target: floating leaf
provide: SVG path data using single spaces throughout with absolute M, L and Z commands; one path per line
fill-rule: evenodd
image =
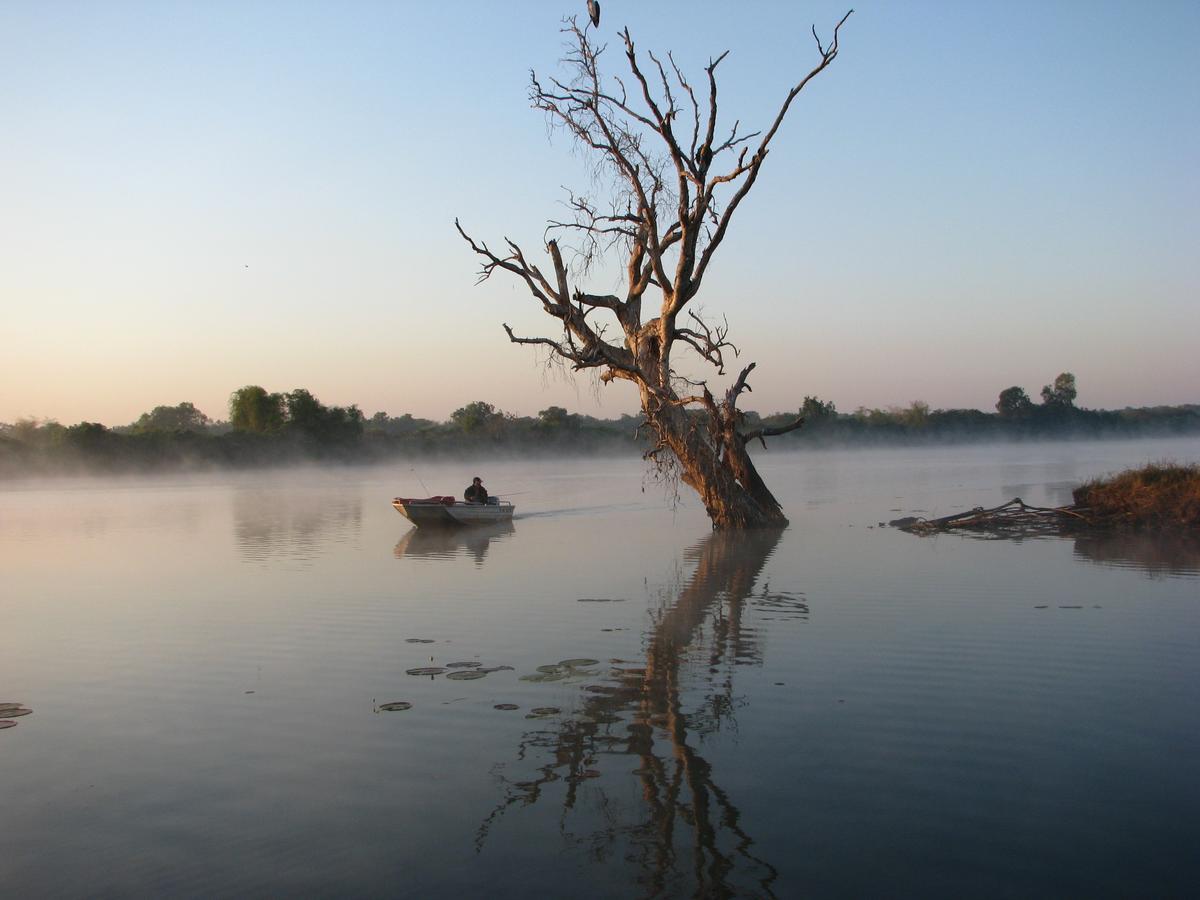
M 21 708 L 24 704 L 17 702 L 0 702 L 0 711 L 10 709 Z
M 586 658 L 580 658 L 576 659 L 571 659 L 560 661 L 558 665 L 563 667 L 572 668 L 580 668 L 597 664 L 599 660 Z
M 625 602 L 625 598 L 580 598 L 576 602 L 602 603 L 613 602 Z
M 517 710 L 520 708 L 517 704 L 507 703 L 496 704 L 493 708 L 499 710 L 503 710 L 508 711 Z
M 620 692 L 619 688 L 607 685 L 594 684 L 585 686 L 583 690 L 595 694 L 614 695 Z
M 530 710 L 531 715 L 536 716 L 546 716 L 559 714 L 562 711 L 556 707 L 537 707 Z
M 542 665 L 537 667 L 536 666 L 536 671 L 546 674 L 558 674 L 562 672 L 562 665 Z
M 388 712 L 395 711 L 403 711 L 411 709 L 413 704 L 405 701 L 396 701 L 382 704 L 377 707 L 379 711 L 384 711 Z
M 482 666 L 482 662 L 472 661 L 461 661 L 457 662 L 446 663 L 446 668 L 473 668 Z
M 447 680 L 453 680 L 460 681 L 480 679 L 486 677 L 486 673 L 477 671 L 459 671 L 451 672 L 446 676 Z
M 446 672 L 446 669 L 442 667 L 420 667 L 406 670 L 406 673 L 410 675 L 430 675 L 428 676 L 438 675 Z
M 14 721 L 6 720 L 0 720 L 0 730 L 15 727 L 18 723 Z
M 409 643 L 420 644 L 424 644 L 432 643 L 436 642 L 432 639 L 413 638 L 409 638 L 404 641 Z
M 543 683 L 554 682 L 562 680 L 567 676 L 563 673 L 556 673 L 554 674 L 542 673 L 523 676 L 518 680 L 534 683 Z
M 32 710 L 27 708 L 17 707 L 13 708 L 11 707 L 3 710 L 2 714 L 4 718 L 14 718 L 31 714 Z

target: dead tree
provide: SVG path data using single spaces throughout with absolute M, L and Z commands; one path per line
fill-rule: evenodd
M 506 238 L 500 253 L 469 235 L 456 219 L 457 230 L 483 261 L 480 282 L 500 270 L 517 277 L 562 329 L 556 337 L 522 336 L 503 325 L 511 342 L 542 348 L 574 370 L 599 370 L 600 381 L 627 380 L 637 386 L 652 446 L 645 456 L 660 466 L 677 466 L 680 479 L 699 493 L 715 529 L 782 526 L 788 523 L 779 504 L 760 477 L 746 448 L 749 442 L 792 431 L 804 423 L 800 417 L 782 427 L 749 429 L 737 404 L 756 364 L 746 364 L 719 400 L 705 379 L 687 378 L 674 368 L 671 352 L 682 347 L 724 376 L 729 355 L 738 356 L 725 322 L 715 323 L 696 311 L 694 302 L 736 211 L 758 179 L 773 140 L 798 93 L 837 57 L 839 30 L 851 13 L 838 22 L 828 46 L 815 33 L 817 64 L 789 90 L 768 129 L 744 134 L 737 120 L 729 127 L 718 123 L 717 69 L 729 51 L 708 62 L 703 86 L 692 85 L 669 52 L 664 60 L 652 53 L 641 57 L 627 28 L 620 33 L 628 74 L 607 79 L 599 70 L 603 50 L 572 17 L 563 24 L 570 48 L 563 62 L 570 75 L 543 80 L 531 72 L 530 100 L 555 126 L 565 130 L 596 164 L 598 179 L 611 185 L 612 194 L 604 205 L 584 195 L 568 194 L 569 220 L 549 222 L 545 249 L 550 266 L 531 259 L 517 242 Z M 607 253 L 623 262 L 623 296 L 587 292 L 576 283 Z M 655 315 L 643 320 L 643 300 L 657 300 Z M 566 259 L 556 237 L 567 235 L 574 243 Z M 607 337 L 613 325 L 621 329 L 617 340 Z

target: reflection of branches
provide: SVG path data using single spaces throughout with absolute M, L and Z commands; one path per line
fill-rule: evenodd
M 362 511 L 361 498 L 346 496 L 340 492 L 321 491 L 311 495 L 256 489 L 238 489 L 233 495 L 234 536 L 239 551 L 244 559 L 259 561 L 274 557 L 309 559 L 319 555 L 321 547 L 328 543 L 328 536 L 356 532 L 361 526 Z
M 645 893 L 652 897 L 670 890 L 679 879 L 690 879 L 695 893 L 710 896 L 731 896 L 738 878 L 751 877 L 759 894 L 771 895 L 777 870 L 752 852 L 754 841 L 742 827 L 740 812 L 731 797 L 717 785 L 711 765 L 690 742 L 690 733 L 707 734 L 731 722 L 738 703 L 733 694 L 732 674 L 735 666 L 762 658 L 743 626 L 741 615 L 761 570 L 779 539 L 779 532 L 727 533 L 718 531 L 688 554 L 695 562 L 695 572 L 656 616 L 647 638 L 646 667 L 617 666 L 605 683 L 587 685 L 579 711 L 556 727 L 528 731 L 518 747 L 518 759 L 545 759 L 531 781 L 506 781 L 507 797 L 482 821 L 475 845 L 481 849 L 493 825 L 510 809 L 536 804 L 551 783 L 563 782 L 561 832 L 568 834 L 566 816 L 580 804 L 581 792 L 599 772 L 594 768 L 602 758 L 615 755 L 636 757 L 643 812 L 635 812 L 636 822 L 621 824 L 619 805 L 600 780 L 585 796 L 597 802 L 603 825 L 578 841 L 593 856 L 604 859 L 621 838 L 628 842 L 627 857 L 638 864 Z M 691 660 L 702 663 L 709 680 L 701 710 L 688 714 L 684 707 L 682 672 Z

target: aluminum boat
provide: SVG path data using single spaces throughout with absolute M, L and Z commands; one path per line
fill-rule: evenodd
M 474 503 L 458 501 L 453 496 L 435 496 L 427 498 L 394 498 L 392 504 L 398 511 L 417 526 L 460 526 L 511 522 L 515 510 L 511 502 L 492 499 L 485 503 Z

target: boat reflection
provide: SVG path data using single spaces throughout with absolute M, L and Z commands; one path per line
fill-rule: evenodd
M 1074 555 L 1081 560 L 1100 565 L 1142 570 L 1152 577 L 1171 576 L 1200 577 L 1200 534 L 1192 533 L 1166 534 L 1141 533 L 1079 535 L 1074 537 Z
M 516 532 L 511 520 L 492 524 L 455 528 L 415 527 L 409 530 L 394 547 L 394 555 L 397 559 L 408 558 L 450 558 L 473 557 L 476 565 L 482 565 L 493 542 L 504 540 Z
M 733 796 L 718 784 L 718 774 L 698 750 L 706 736 L 735 726 L 734 715 L 740 701 L 734 692 L 735 667 L 761 661 L 761 649 L 742 620 L 746 607 L 762 597 L 753 593 L 761 570 L 781 538 L 780 531 L 747 534 L 713 533 L 687 555 L 696 565 L 691 577 L 668 594 L 647 635 L 645 663 L 613 668 L 607 678 L 583 688 L 580 706 L 566 719 L 525 733 L 518 748 L 516 768 L 535 767 L 532 776 L 520 781 L 501 774 L 506 796 L 480 825 L 476 848 L 481 850 L 490 832 L 508 812 L 540 802 L 562 804 L 559 829 L 570 845 L 586 847 L 592 858 L 630 861 L 638 869 L 637 880 L 644 895 L 772 896 L 777 869 L 757 855 Z M 587 805 L 591 828 L 569 818 L 571 812 Z M 627 780 L 631 769 L 640 787 L 631 803 Z M 763 587 L 758 594 L 774 597 Z

